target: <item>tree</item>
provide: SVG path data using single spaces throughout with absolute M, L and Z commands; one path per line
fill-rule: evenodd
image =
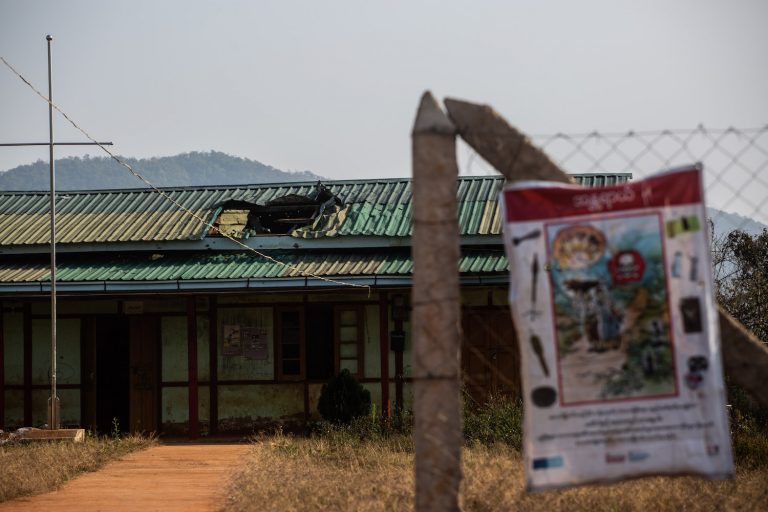
M 753 236 L 738 229 L 713 241 L 713 258 L 715 274 L 715 288 L 719 304 L 764 342 L 768 342 L 768 230 Z

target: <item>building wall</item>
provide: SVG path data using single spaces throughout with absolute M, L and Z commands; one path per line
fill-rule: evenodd
M 166 434 L 190 434 L 190 406 L 195 408 L 200 433 L 247 432 L 273 422 L 292 424 L 318 417 L 317 404 L 324 379 L 308 377 L 311 362 L 307 360 L 306 345 L 301 346 L 301 370 L 299 376 L 289 373 L 297 367 L 289 361 L 293 348 L 286 337 L 289 329 L 280 323 L 280 311 L 299 311 L 302 315 L 317 305 L 326 305 L 335 317 L 326 319 L 334 324 L 335 369 L 345 366 L 359 370 L 357 377 L 370 392 L 377 411 L 396 408 L 399 397 L 403 408 L 412 407 L 410 317 L 407 313 L 408 289 L 386 291 L 387 305 L 383 316 L 380 294 L 319 292 L 307 293 L 255 293 L 164 297 L 60 298 L 58 328 L 58 379 L 63 425 L 93 427 L 97 400 L 92 399 L 99 370 L 92 368 L 94 346 L 109 347 L 109 341 L 99 340 L 94 318 L 105 318 L 117 322 L 128 317 L 156 318 L 158 378 L 149 379 L 157 388 L 157 429 Z M 43 299 L 25 302 L 3 301 L 1 353 L 3 374 L 0 428 L 14 428 L 24 425 L 38 426 L 46 421 L 46 406 L 49 393 L 50 352 L 49 302 Z M 463 288 L 462 307 L 482 315 L 484 310 L 503 311 L 506 306 L 506 290 L 500 287 Z M 381 336 L 402 329 L 406 335 L 402 356 L 388 349 L 388 402 L 383 401 L 381 380 Z M 196 377 L 190 374 L 190 324 L 196 332 L 193 346 L 196 350 Z M 405 315 L 397 315 L 391 300 L 398 294 L 406 303 Z M 223 343 L 236 330 L 240 331 L 239 347 Z M 131 389 L 139 385 L 138 371 L 131 366 Z M 317 333 L 306 332 L 307 341 Z M 343 351 L 348 359 L 338 359 Z M 191 313 L 195 323 L 187 321 Z

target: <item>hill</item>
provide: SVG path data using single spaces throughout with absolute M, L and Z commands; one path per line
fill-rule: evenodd
M 127 158 L 123 159 L 155 185 L 164 187 L 248 184 L 303 181 L 314 181 L 322 178 L 308 171 L 296 172 L 286 172 L 253 160 L 232 156 L 219 151 L 185 153 L 173 156 L 143 159 Z M 86 157 L 72 157 L 56 160 L 56 189 L 64 190 L 112 189 L 141 188 L 146 186 L 118 163 L 107 157 Z M 40 160 L 31 164 L 22 165 L 0 173 L 0 190 L 10 191 L 21 190 L 47 190 L 49 186 L 49 167 L 47 162 Z
M 758 235 L 764 230 L 768 228 L 765 224 L 741 215 L 711 208 L 707 208 L 707 214 L 714 225 L 714 238 L 718 239 L 737 229 L 745 232 L 753 236 Z

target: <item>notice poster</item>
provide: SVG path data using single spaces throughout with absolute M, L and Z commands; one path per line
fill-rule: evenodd
M 243 348 L 243 356 L 248 359 L 255 360 L 268 360 L 268 348 L 267 344 L 268 338 L 268 334 L 266 329 L 257 327 L 243 327 L 241 333 Z
M 224 324 L 222 327 L 222 356 L 236 356 L 242 354 L 242 335 L 241 326 L 237 324 Z
M 525 408 L 524 449 L 527 489 L 538 490 L 657 474 L 696 474 L 713 478 L 727 478 L 733 471 L 722 371 L 716 308 L 714 303 L 707 226 L 700 169 L 694 167 L 666 172 L 642 181 L 611 187 L 591 189 L 548 182 L 523 182 L 508 186 L 502 193 L 505 244 L 510 265 L 510 302 L 520 344 Z

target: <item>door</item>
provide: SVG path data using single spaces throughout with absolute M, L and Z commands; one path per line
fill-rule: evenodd
M 134 433 L 146 433 L 158 431 L 158 361 L 160 325 L 158 317 L 140 316 L 132 316 L 129 320 L 130 344 L 130 430 Z
M 126 318 L 117 316 L 95 318 L 95 377 L 96 427 L 97 431 L 103 434 L 110 433 L 116 430 L 122 432 L 129 431 L 129 376 L 128 365 L 129 348 L 128 325 Z
M 507 308 L 464 308 L 462 312 L 462 369 L 464 384 L 471 398 L 479 402 L 485 401 L 491 392 L 500 393 L 515 397 L 519 396 L 520 388 L 519 358 L 516 338 L 510 313 Z

